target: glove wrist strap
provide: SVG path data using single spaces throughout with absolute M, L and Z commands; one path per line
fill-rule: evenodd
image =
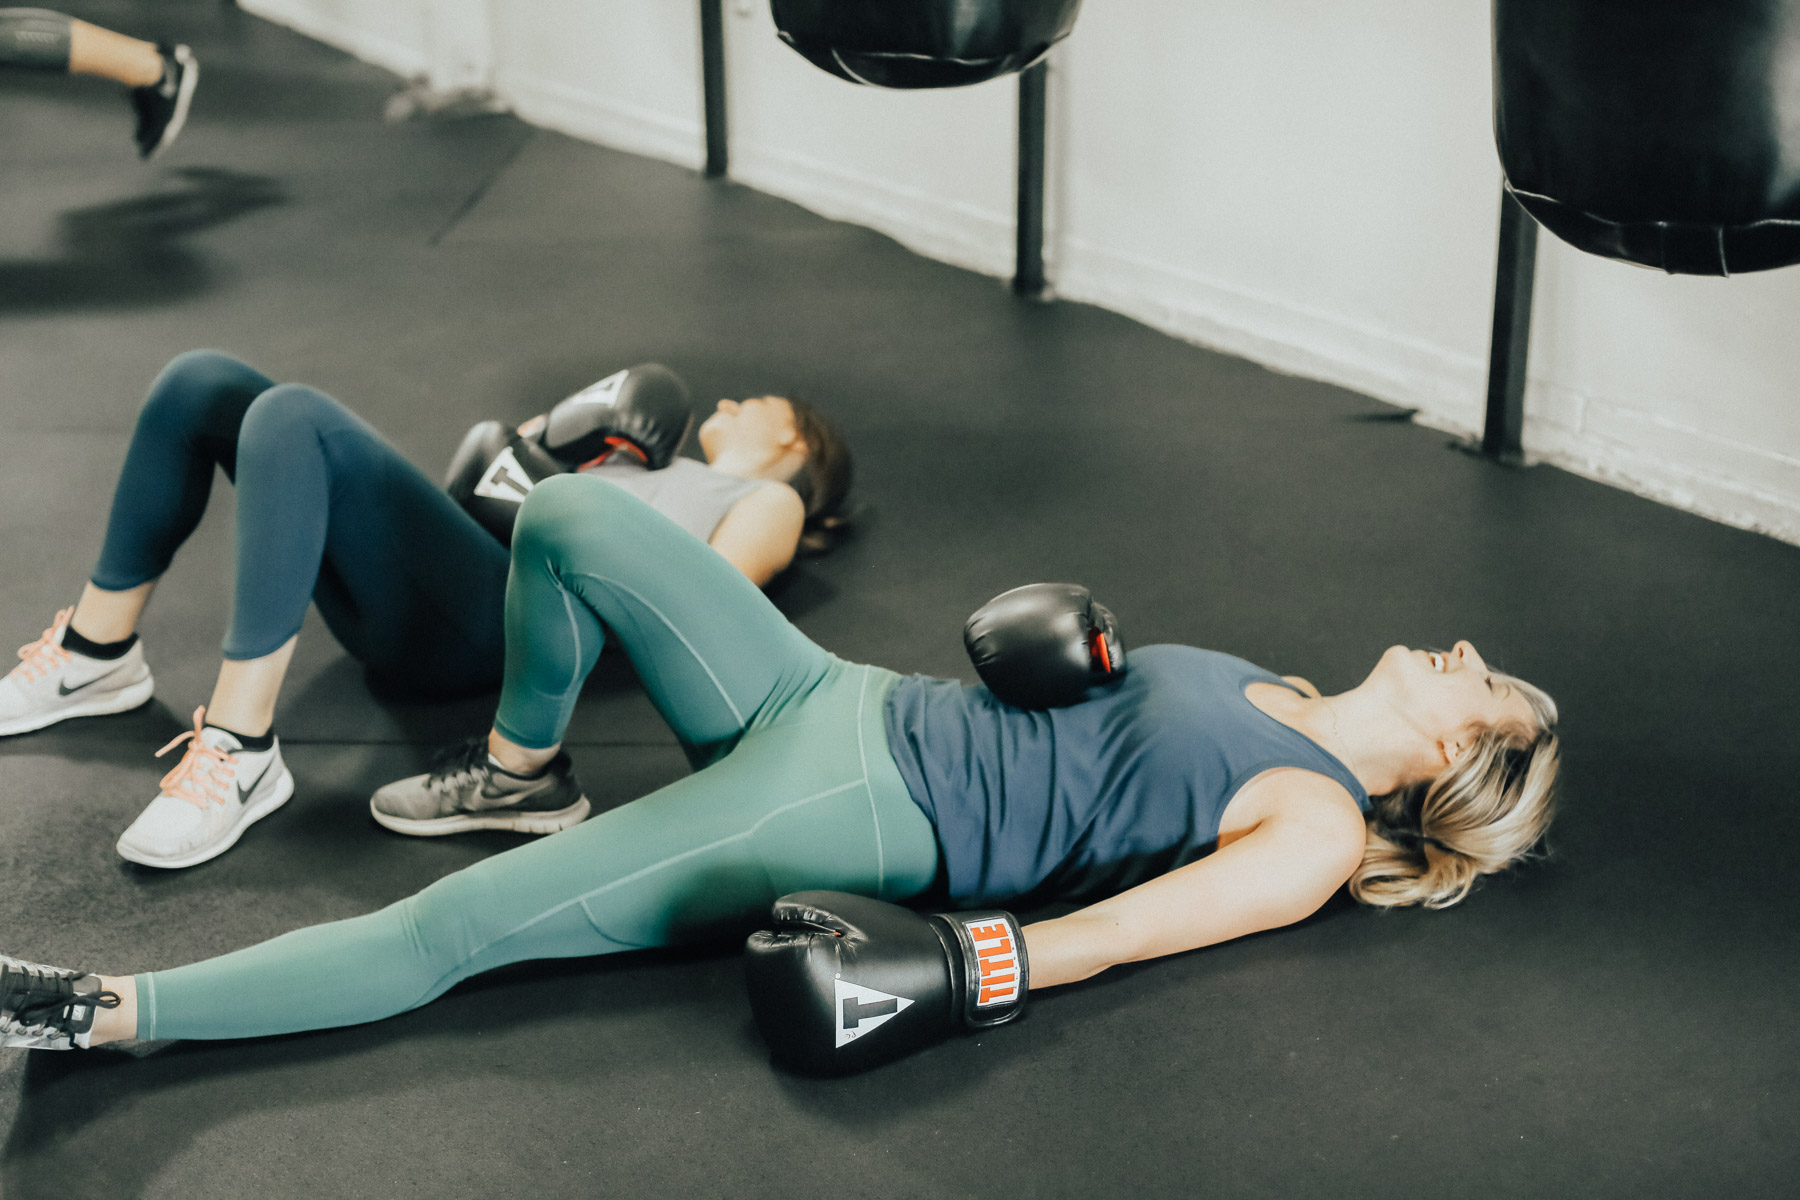
M 953 1000 L 955 1017 L 969 1028 L 983 1028 L 1002 1024 L 1021 1015 L 1029 990 L 1029 970 L 1022 927 L 1012 913 L 997 909 L 932 915 L 931 923 L 950 951 L 951 961 L 960 965 L 960 977 Z

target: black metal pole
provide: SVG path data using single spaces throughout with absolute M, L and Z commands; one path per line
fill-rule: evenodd
M 703 98 L 706 149 L 704 175 L 708 178 L 721 178 L 727 174 L 728 154 L 723 13 L 723 0 L 699 0 L 701 41 Z
M 1032 298 L 1041 298 L 1047 291 L 1043 259 L 1047 92 L 1048 60 L 1042 60 L 1020 73 L 1018 107 L 1018 161 L 1015 274 L 1012 286 L 1016 294 Z
M 1523 463 L 1522 434 L 1538 225 L 1503 186 L 1502 190 L 1486 415 L 1480 452 L 1505 464 Z

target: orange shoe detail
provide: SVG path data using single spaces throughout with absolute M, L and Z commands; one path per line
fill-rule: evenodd
M 39 639 L 22 647 L 17 651 L 22 664 L 12 669 L 12 673 L 18 675 L 26 682 L 34 681 L 50 671 L 70 661 L 71 652 L 63 648 L 58 641 L 60 634 L 71 618 L 74 610 L 72 606 L 58 611 L 51 626 L 43 632 Z
M 205 708 L 201 705 L 193 714 L 194 728 L 177 736 L 156 753 L 159 758 L 186 740 L 188 747 L 181 761 L 162 778 L 161 791 L 203 809 L 212 804 L 224 804 L 230 797 L 224 789 L 225 781 L 215 773 L 221 764 L 234 764 L 237 760 L 235 755 L 207 744 L 201 738 Z

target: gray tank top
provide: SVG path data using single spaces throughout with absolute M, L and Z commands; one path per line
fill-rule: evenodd
M 605 480 L 633 494 L 704 541 L 708 541 L 724 517 L 742 499 L 768 482 L 763 480 L 746 479 L 723 473 L 693 459 L 678 456 L 664 469 L 652 471 L 630 455 L 620 454 L 582 472 Z

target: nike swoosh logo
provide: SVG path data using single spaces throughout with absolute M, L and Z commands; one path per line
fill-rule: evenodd
M 63 681 L 58 681 L 58 691 L 60 696 L 67 697 L 109 677 L 120 669 L 116 667 L 84 683 L 71 688 Z
M 254 792 L 273 765 L 273 759 L 271 759 L 257 779 L 249 788 L 245 788 L 240 782 L 237 786 L 238 798 L 241 806 L 247 804 L 250 796 Z

